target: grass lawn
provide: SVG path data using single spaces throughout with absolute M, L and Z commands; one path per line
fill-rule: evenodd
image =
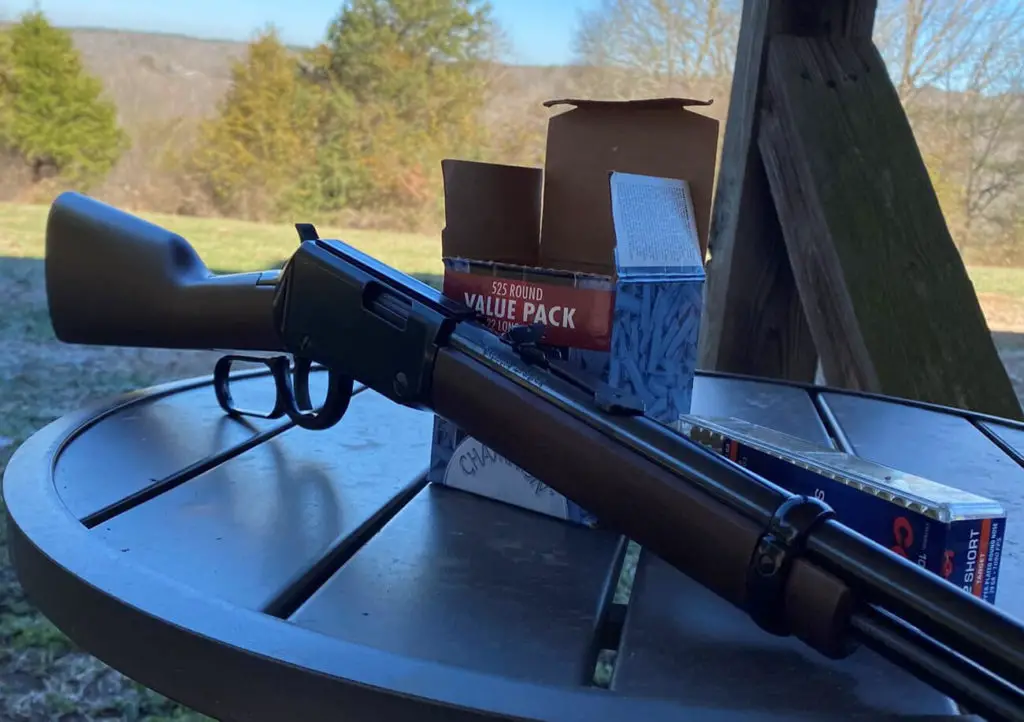
M 193 244 L 212 269 L 245 271 L 263 269 L 276 266 L 293 252 L 298 242 L 295 229 L 287 225 L 266 225 L 233 220 L 192 218 L 179 216 L 143 213 L 139 215 L 154 223 L 180 234 Z M 341 239 L 373 255 L 382 261 L 413 274 L 437 274 L 441 271 L 439 238 L 405 233 L 358 230 L 349 231 L 327 227 L 318 227 L 321 236 Z M 48 207 L 42 206 L 0 204 L 0 258 L 42 259 L 44 250 L 44 231 Z
M 968 271 L 977 293 L 982 294 L 995 294 L 1024 300 L 1024 268 L 1013 267 L 971 266 Z
M 210 373 L 216 356 L 210 353 L 64 346 L 54 340 L 47 316 L 42 262 L 47 207 L 0 205 L 0 474 L 17 445 L 52 419 L 105 397 L 165 381 Z M 117 674 L 88 655 L 81 653 L 25 601 L 9 566 L 0 523 L 0 721 L 117 719 L 130 721 L 195 720 L 202 719 Z M 146 218 L 189 239 L 212 269 L 237 271 L 254 270 L 278 266 L 298 244 L 292 227 L 144 214 Z M 324 227 L 320 235 L 340 238 L 393 266 L 430 281 L 441 273 L 438 238 L 400 233 L 340 230 Z M 1024 301 L 1024 269 L 974 268 L 970 272 L 979 293 L 1003 297 L 1012 307 Z

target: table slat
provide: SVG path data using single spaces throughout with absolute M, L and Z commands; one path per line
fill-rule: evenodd
M 833 446 L 826 429 L 811 398 L 805 390 L 794 387 L 773 385 L 742 379 L 699 377 L 695 379 L 691 411 L 694 415 L 715 416 L 732 416 L 810 441 Z
M 894 403 L 838 394 L 822 394 L 823 400 L 857 454 L 883 464 L 1002 502 L 1007 514 L 1007 519 L 996 601 L 997 606 L 1019 618 L 1024 618 L 1024 477 L 1024 470 L 970 422 L 959 417 Z
M 246 608 L 260 610 L 328 553 L 357 531 L 428 468 L 431 415 L 401 407 L 368 390 L 355 396 L 343 421 L 326 432 L 293 429 L 173 489 L 96 527 L 92 532 L 136 562 L 187 584 L 202 592 Z M 147 443 L 156 447 L 160 443 L 150 436 Z
M 587 529 L 445 487 L 431 486 L 424 490 L 291 617 L 292 623 L 332 636 L 405 655 L 506 676 L 550 684 L 581 685 L 593 678 L 595 633 L 602 607 L 615 587 L 610 577 L 621 544 L 618 535 Z
M 1011 450 L 1017 454 L 1019 464 L 1024 458 L 1024 430 L 1009 427 L 1002 424 L 990 422 L 980 422 L 979 425 L 992 434 L 1008 446 Z
M 256 419 L 237 420 L 226 416 L 217 403 L 212 386 L 203 385 L 191 390 L 152 399 L 145 399 L 103 419 L 80 434 L 58 456 L 54 473 L 54 480 L 58 493 L 73 515 L 82 519 L 204 458 L 235 446 L 279 422 Z M 231 386 L 237 402 L 269 410 L 273 405 L 274 385 L 268 376 L 235 381 Z M 315 374 L 311 386 L 323 383 L 325 374 Z
M 756 720 L 763 713 L 820 715 L 822 719 L 849 719 L 855 716 L 938 714 L 953 712 L 949 700 L 867 649 L 860 649 L 849 658 L 838 662 L 826 659 L 795 638 L 774 637 L 759 630 L 745 613 L 727 604 L 653 555 L 644 554 L 635 579 L 634 594 L 639 604 L 631 601 L 629 614 L 632 623 L 627 624 L 612 689 L 637 695 L 682 698 L 692 705 L 735 711 L 737 720 Z

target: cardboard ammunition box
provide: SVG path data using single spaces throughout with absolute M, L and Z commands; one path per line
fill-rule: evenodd
M 792 493 L 820 498 L 833 509 L 839 522 L 987 602 L 995 602 L 1006 519 L 1005 509 L 996 501 L 800 439 L 741 420 L 685 417 L 673 425 L 678 431 Z
M 545 324 L 544 343 L 572 364 L 596 378 L 643 401 L 647 415 L 668 424 L 689 412 L 703 295 L 705 254 L 714 177 L 718 122 L 689 108 L 710 103 L 679 98 L 622 102 L 567 100 L 546 102 L 547 107 L 569 107 L 549 120 L 545 169 L 453 160 L 443 161 L 446 225 L 442 235 L 444 294 L 478 310 L 498 335 L 519 324 Z M 469 436 L 440 416 L 435 421 L 429 480 L 579 523 L 594 524 L 594 517 Z

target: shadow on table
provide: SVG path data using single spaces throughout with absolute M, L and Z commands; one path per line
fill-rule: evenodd
M 865 694 L 863 677 L 854 670 L 864 663 L 862 659 L 848 660 L 845 667 L 828 667 L 799 649 L 784 650 L 773 644 L 766 646 L 738 643 L 702 643 L 689 634 L 678 636 L 667 627 L 660 652 L 665 655 L 664 666 L 672 668 L 674 655 L 683 648 L 688 658 L 701 661 L 701 666 L 707 669 L 728 670 L 719 684 L 685 684 L 687 702 L 697 708 L 703 707 L 739 710 L 754 710 L 767 708 L 797 714 L 826 714 L 841 708 L 867 720 L 886 707 L 900 707 L 899 701 L 892 698 L 893 690 L 879 677 L 877 693 Z M 638 682 L 638 692 L 652 695 L 663 694 L 667 691 L 656 682 L 647 690 Z M 815 691 L 810 694 L 793 696 L 793 679 L 801 679 L 805 689 Z M 859 650 L 856 655 L 863 655 L 865 651 Z

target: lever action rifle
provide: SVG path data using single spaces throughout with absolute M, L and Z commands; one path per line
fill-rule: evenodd
M 167 230 L 79 194 L 66 193 L 55 200 L 47 222 L 45 271 L 50 315 L 57 338 L 70 343 L 119 346 L 273 352 L 279 355 L 259 358 L 269 366 L 278 388 L 273 417 L 287 416 L 299 427 L 324 430 L 343 418 L 355 381 L 404 406 L 433 411 L 459 427 L 751 616 L 767 633 L 795 636 L 829 658 L 841 659 L 863 643 L 961 703 L 966 710 L 989 719 L 1024 720 L 1024 625 L 839 523 L 830 508 L 818 499 L 794 495 L 648 418 L 637 402 L 583 376 L 544 354 L 534 329 L 516 329 L 501 339 L 484 327 L 470 309 L 340 241 L 320 239 L 311 225 L 298 225 L 300 244 L 281 271 L 217 275 L 210 271 L 187 241 Z M 315 410 L 309 399 L 308 376 L 315 363 L 329 374 L 326 401 Z M 215 388 L 223 406 L 231 410 L 227 375 L 232 361 L 255 357 L 227 356 L 217 364 Z

